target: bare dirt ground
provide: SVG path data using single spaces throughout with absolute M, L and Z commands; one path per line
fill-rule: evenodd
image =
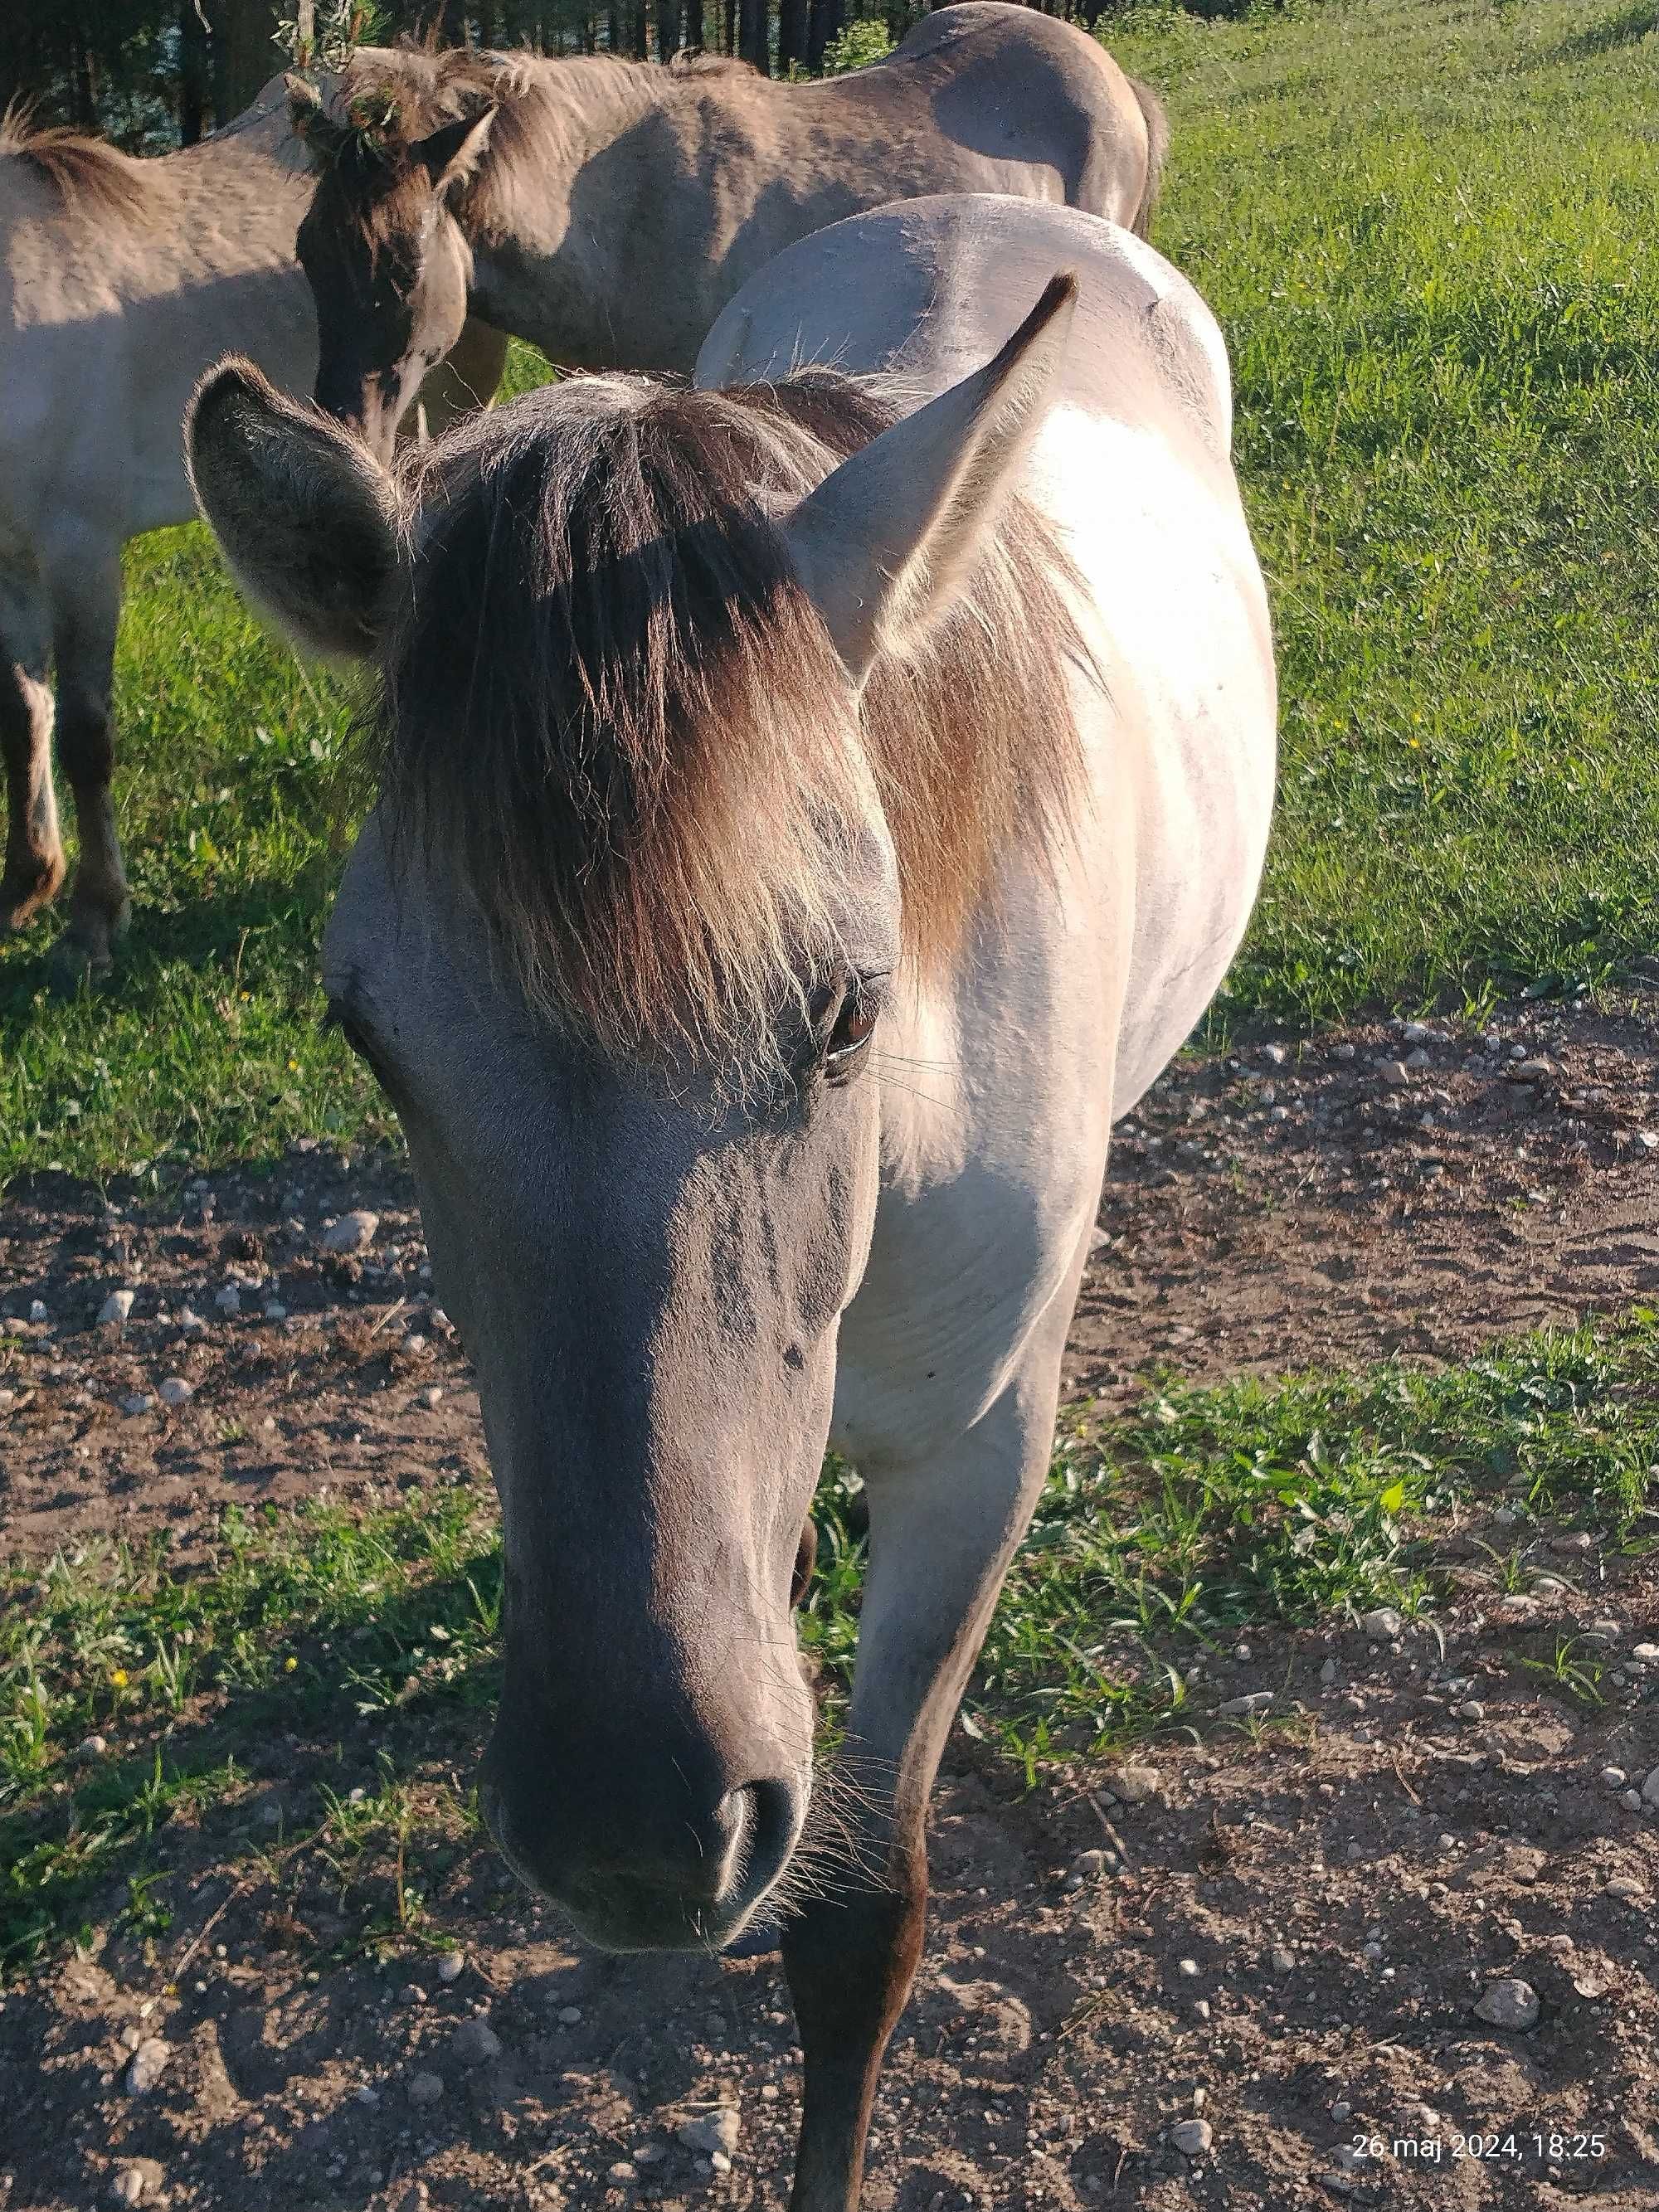
M 1659 2207 L 1659 1820 L 1624 1801 L 1659 1760 L 1659 1572 L 1564 1532 L 1544 1593 L 1504 1600 L 1467 1568 L 1471 1522 L 1456 1533 L 1441 1634 L 1268 1630 L 1206 1669 L 1197 1737 L 1150 1746 L 1141 1771 L 1074 1769 L 1022 1796 L 1018 1776 L 958 1734 L 936 1804 L 934 1921 L 925 1970 L 888 2065 L 873 2151 L 870 2212 L 1214 2206 Z M 324 1785 L 347 1787 L 410 1723 L 377 1716 L 337 1741 L 272 1741 L 226 1823 L 174 1824 L 177 1918 L 164 1938 L 64 1960 L 0 2002 L 0 2209 L 52 2212 L 115 2200 L 277 2212 L 418 2212 L 421 2207 L 781 2206 L 799 2099 L 792 2021 L 776 1960 L 607 1960 L 580 1949 L 527 1904 L 487 1850 L 459 1848 L 426 1908 L 465 1963 L 446 1981 L 434 1951 L 338 1958 L 338 1887 L 315 1856 L 281 1847 Z M 1481 1033 L 1376 1030 L 1184 1062 L 1123 1129 L 1073 1345 L 1072 1388 L 1110 1407 L 1153 1360 L 1195 1375 L 1468 1352 L 1502 1332 L 1628 1305 L 1659 1286 L 1659 1020 L 1650 1000 L 1626 1013 L 1506 1009 Z M 483 1468 L 475 1398 L 428 1286 L 409 1188 L 395 1163 L 308 1153 L 273 1180 L 225 1177 L 168 1203 L 46 1179 L 11 1194 L 0 1217 L 0 1541 L 32 1558 L 100 1529 L 135 1536 L 166 1520 L 185 1554 L 227 1502 L 371 1497 Z M 1528 1668 L 1569 1631 L 1607 1655 L 1608 1702 L 1587 1715 Z M 421 1739 L 424 1771 L 466 1777 L 478 1746 L 476 1717 L 448 1717 Z M 680 2127 L 729 2106 L 738 2124 L 728 2171 L 679 2140 Z M 1509 1977 L 1534 1993 L 1535 2024 L 1495 2026 L 1474 2008 Z M 360 1254 L 326 1254 L 326 1225 L 356 1207 L 380 1216 Z M 274 1838 L 270 1869 L 238 1885 L 224 1858 L 251 1832 Z M 125 2087 L 131 2049 L 153 2036 L 170 2057 L 148 2094 Z M 1216 1707 L 1250 1691 L 1273 1694 L 1266 1724 L 1218 1717 Z M 96 1321 L 119 1290 L 135 1292 L 125 1324 Z

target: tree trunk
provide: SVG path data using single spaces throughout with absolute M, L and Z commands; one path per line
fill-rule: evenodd
M 787 77 L 793 64 L 805 63 L 806 56 L 808 7 L 807 0 L 780 0 L 777 65 L 779 76 Z
M 809 0 L 806 60 L 809 71 L 815 76 L 822 72 L 825 48 L 842 28 L 842 0 Z
M 204 135 L 210 98 L 209 41 L 206 27 L 194 0 L 180 0 L 179 125 L 181 147 L 197 144 Z
M 740 56 L 763 75 L 769 75 L 769 0 L 740 0 Z
M 679 51 L 684 42 L 682 0 L 657 0 L 656 13 L 659 60 L 665 64 Z
M 267 0 L 204 0 L 208 10 L 212 53 L 215 116 L 221 127 L 249 106 L 265 82 L 281 67 L 281 57 L 272 40 L 279 10 Z
M 648 10 L 643 0 L 638 0 L 632 15 L 632 36 L 630 51 L 636 58 L 642 60 L 648 58 L 649 48 L 648 23 Z
M 70 90 L 72 122 L 75 127 L 87 133 L 95 133 L 99 129 L 94 59 L 83 38 L 77 35 L 74 43 Z

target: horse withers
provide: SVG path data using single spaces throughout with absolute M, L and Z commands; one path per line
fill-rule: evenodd
M 1240 938 L 1259 878 L 1274 775 L 1274 672 L 1265 598 L 1231 465 L 1229 381 L 1219 332 L 1192 288 L 1143 243 L 1087 215 L 1006 198 L 962 195 L 882 210 L 799 243 L 750 283 L 710 334 L 696 389 L 635 376 L 574 379 L 465 427 L 390 471 L 339 424 L 285 403 L 245 363 L 204 380 L 188 429 L 197 493 L 242 586 L 309 649 L 360 654 L 380 670 L 380 796 L 349 860 L 324 949 L 334 1015 L 386 1088 L 405 1128 L 439 1281 L 474 1357 L 504 1523 L 506 1675 L 483 1790 L 491 1828 L 509 1861 L 602 1945 L 724 1948 L 776 1914 L 806 2062 L 795 2212 L 851 2212 L 878 2068 L 923 1942 L 926 1802 L 953 1714 L 1049 1462 L 1065 1341 L 1102 1186 L 1110 1123 L 1144 1092 L 1200 1016 Z M 794 1660 L 790 1605 L 825 1443 L 857 1464 L 870 1498 L 870 1555 L 845 1753 L 815 1778 L 812 1705 Z
M 321 336 L 316 400 L 361 431 L 382 459 L 426 364 L 443 357 L 471 311 L 570 368 L 690 371 L 713 319 L 746 280 L 793 241 L 854 212 L 903 198 L 958 190 L 1007 192 L 1078 206 L 1144 230 L 1156 196 L 1168 132 L 1158 101 L 1076 27 L 1005 0 L 967 0 L 922 17 L 890 56 L 862 71 L 816 83 L 775 82 L 729 58 L 684 56 L 666 69 L 598 56 L 562 58 L 415 47 L 362 51 L 329 91 L 295 79 L 294 125 L 313 151 L 319 184 L 297 243 L 316 301 Z

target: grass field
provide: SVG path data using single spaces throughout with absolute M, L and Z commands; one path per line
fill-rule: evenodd
M 1480 1570 L 1493 1594 L 1528 1589 L 1541 1572 L 1532 1543 L 1540 1526 L 1595 1530 L 1605 1554 L 1651 1552 L 1646 1470 L 1659 1454 L 1659 1322 L 1645 1310 L 1616 1326 L 1530 1337 L 1433 1376 L 1387 1366 L 1352 1376 L 1167 1389 L 1112 1427 L 1076 1424 L 1059 1439 L 1047 1493 L 1006 1587 L 968 1709 L 969 1731 L 998 1742 L 1029 1778 L 1183 1725 L 1190 1668 L 1254 1625 L 1352 1618 L 1382 1603 L 1411 1614 L 1442 1595 L 1437 1538 L 1500 1495 L 1512 1515 L 1510 1549 L 1487 1547 Z M 234 1863 L 251 1867 L 287 1838 L 244 1836 L 250 1753 L 280 1735 L 327 1758 L 364 1715 L 374 1717 L 382 1761 L 376 1790 L 324 1792 L 323 1839 L 345 1860 L 392 1832 L 416 1893 L 421 1861 L 477 1828 L 476 1807 L 453 1775 L 451 1719 L 471 1749 L 496 1693 L 501 1559 L 493 1500 L 459 1483 L 382 1510 L 226 1515 L 210 1560 L 176 1569 L 165 1547 L 93 1549 L 34 1570 L 0 1571 L 0 1982 L 99 1908 L 143 1935 L 165 1927 L 178 1822 L 221 1836 Z M 801 1620 L 801 1641 L 835 1688 L 851 1667 L 862 1551 L 849 1530 L 843 1482 L 821 1488 L 819 1569 Z M 1595 1708 L 1606 1656 L 1566 1641 L 1544 1665 L 1556 1693 Z M 75 1766 L 69 1754 L 94 1730 L 119 1741 L 119 1759 Z M 362 1940 L 413 1934 L 400 1877 L 398 1925 L 362 1929 Z
M 1553 0 L 1358 0 L 1231 26 L 1139 12 L 1113 39 L 1127 62 L 1167 90 L 1176 148 L 1156 240 L 1196 279 L 1225 325 L 1237 361 L 1238 453 L 1280 628 L 1285 752 L 1281 811 L 1262 906 L 1222 1009 L 1319 1019 L 1366 1004 L 1474 1000 L 1514 984 L 1591 985 L 1655 940 L 1651 900 L 1659 856 L 1650 764 L 1659 735 L 1646 680 L 1656 651 L 1659 282 L 1648 246 L 1659 216 L 1650 86 L 1659 8 Z M 52 1161 L 101 1174 L 157 1160 L 271 1156 L 295 1134 L 381 1129 L 385 1115 L 338 1042 L 316 1034 L 315 944 L 342 848 L 324 795 L 349 722 L 341 693 L 269 644 L 231 593 L 200 532 L 135 544 L 118 673 L 121 813 L 138 911 L 114 990 L 64 1003 L 48 995 L 46 926 L 0 951 L 0 1176 Z

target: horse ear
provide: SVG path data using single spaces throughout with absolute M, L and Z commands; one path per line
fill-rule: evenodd
M 320 90 L 307 78 L 290 72 L 284 77 L 289 125 L 292 133 L 314 158 L 330 155 L 347 133 L 326 112 Z
M 472 179 L 487 149 L 491 126 L 498 110 L 493 106 L 477 116 L 444 125 L 410 148 L 412 156 L 425 167 L 439 198 L 448 200 Z
M 893 648 L 945 611 L 969 578 L 1004 496 L 1042 422 L 1073 313 L 1078 282 L 1070 273 L 1053 277 L 1033 311 L 993 361 L 881 434 L 837 468 L 797 507 L 784 526 L 792 559 L 851 674 L 860 683 L 883 649 Z
M 185 419 L 185 452 L 194 495 L 242 592 L 270 616 L 300 648 L 319 654 L 359 659 L 373 656 L 384 639 L 403 591 L 404 565 L 397 499 L 391 479 L 364 446 L 339 423 L 283 398 L 252 362 L 232 356 L 209 371 L 195 391 Z
M 290 124 L 296 134 L 304 136 L 311 124 L 323 111 L 322 96 L 318 88 L 307 78 L 291 71 L 284 76 L 284 88 L 288 96 Z

